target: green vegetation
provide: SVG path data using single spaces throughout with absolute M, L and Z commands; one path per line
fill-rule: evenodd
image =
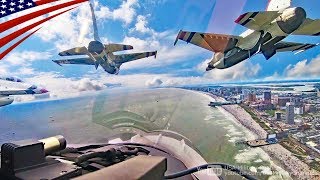
M 279 143 L 281 145 L 291 152 L 295 156 L 302 161 L 308 164 L 310 168 L 314 169 L 318 171 L 320 171 L 320 163 L 314 160 L 311 162 L 306 162 L 306 158 L 308 155 L 308 153 L 294 141 L 289 138 L 284 138 L 280 140 Z
M 279 141 L 280 144 L 291 152 L 296 156 L 302 158 L 300 157 L 305 157 L 309 155 L 302 149 L 303 148 L 297 146 L 293 141 L 288 138 L 284 138 Z
M 253 119 L 255 121 L 265 130 L 269 133 L 275 133 L 275 131 L 264 123 L 264 122 L 260 120 L 258 116 L 250 109 L 251 108 L 245 105 L 241 105 L 242 108 L 245 109 L 246 113 L 247 111 Z
M 275 110 L 266 110 L 266 112 L 268 115 L 273 117 L 275 114 Z

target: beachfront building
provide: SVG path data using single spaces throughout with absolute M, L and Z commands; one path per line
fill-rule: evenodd
M 295 116 L 294 111 L 294 104 L 289 102 L 287 102 L 286 105 L 286 122 L 291 125 L 295 124 L 294 123 L 294 114 Z
M 251 102 L 255 102 L 256 100 L 256 94 L 254 93 L 249 93 L 248 96 L 248 101 Z
M 264 92 L 263 93 L 263 99 L 264 103 L 269 104 L 271 103 L 271 91 L 266 91 Z

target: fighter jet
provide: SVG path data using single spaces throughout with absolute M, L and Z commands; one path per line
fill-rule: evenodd
M 113 52 L 133 49 L 133 46 L 129 45 L 115 44 L 107 44 L 105 45 L 102 43 L 98 34 L 98 30 L 95 16 L 93 6 L 90 2 L 90 5 L 92 16 L 94 35 L 94 40 L 89 43 L 87 47 L 78 47 L 64 51 L 59 53 L 60 56 L 86 55 L 90 58 L 63 59 L 65 60 L 52 60 L 56 63 L 61 66 L 61 64 L 75 64 L 90 65 L 94 65 L 97 70 L 99 65 L 107 72 L 111 74 L 119 74 L 120 66 L 124 63 L 132 61 L 151 56 L 155 56 L 156 59 L 157 51 L 137 53 L 114 55 Z
M 305 51 L 318 45 L 319 44 L 309 44 L 281 41 L 289 35 L 301 35 L 320 36 L 320 19 L 314 20 L 306 17 L 306 10 L 300 7 L 291 7 L 291 0 L 270 0 L 266 11 L 248 12 L 241 15 L 234 22 L 249 29 L 239 36 L 222 34 L 207 33 L 180 31 L 174 44 L 175 46 L 179 39 L 211 51 L 215 53 L 214 54 L 205 71 L 209 71 L 215 68 L 220 69 L 228 68 L 237 64 L 257 54 L 261 53 L 268 60 L 278 52 L 285 52 L 289 51 L 299 53 Z
M 49 93 L 47 92 L 50 92 L 45 89 L 38 88 L 37 86 L 33 85 L 28 88 L 25 87 L 28 85 L 24 84 L 20 84 L 24 82 L 23 81 L 17 78 L 10 77 L 8 78 L 4 78 L 0 77 L 0 88 L 1 86 L 0 95 L 0 107 L 12 104 L 14 100 L 15 99 L 11 96 L 18 95 L 31 95 Z

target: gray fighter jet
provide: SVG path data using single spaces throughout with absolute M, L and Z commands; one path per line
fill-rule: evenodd
M 114 55 L 113 52 L 133 49 L 132 45 L 112 44 L 107 44 L 105 45 L 102 43 L 98 34 L 98 30 L 95 16 L 93 6 L 90 2 L 90 8 L 91 8 L 93 24 L 94 34 L 94 40 L 89 43 L 87 47 L 78 47 L 64 51 L 59 53 L 60 57 L 61 56 L 86 55 L 90 57 L 86 58 L 65 59 L 61 60 L 52 60 L 56 63 L 61 66 L 61 64 L 73 64 L 90 65 L 94 65 L 97 70 L 99 65 L 107 72 L 111 74 L 119 74 L 120 66 L 124 63 L 132 61 L 151 56 L 157 56 L 157 51 L 137 53 Z

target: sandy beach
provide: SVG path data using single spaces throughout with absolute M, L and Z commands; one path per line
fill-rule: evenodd
M 300 160 L 296 157 L 289 151 L 279 144 L 272 145 L 261 147 L 274 161 L 280 163 L 278 165 L 285 169 L 290 175 L 294 179 L 304 179 L 306 180 L 313 179 L 315 180 L 320 179 L 320 173 L 317 171 L 309 168 L 309 166 Z M 247 113 L 244 109 L 237 105 L 230 105 L 221 107 L 236 118 L 241 124 L 249 130 L 256 135 L 256 138 L 264 138 L 267 136 L 267 132 L 256 122 L 252 118 L 249 113 Z M 217 101 L 222 101 L 223 98 L 208 94 Z

